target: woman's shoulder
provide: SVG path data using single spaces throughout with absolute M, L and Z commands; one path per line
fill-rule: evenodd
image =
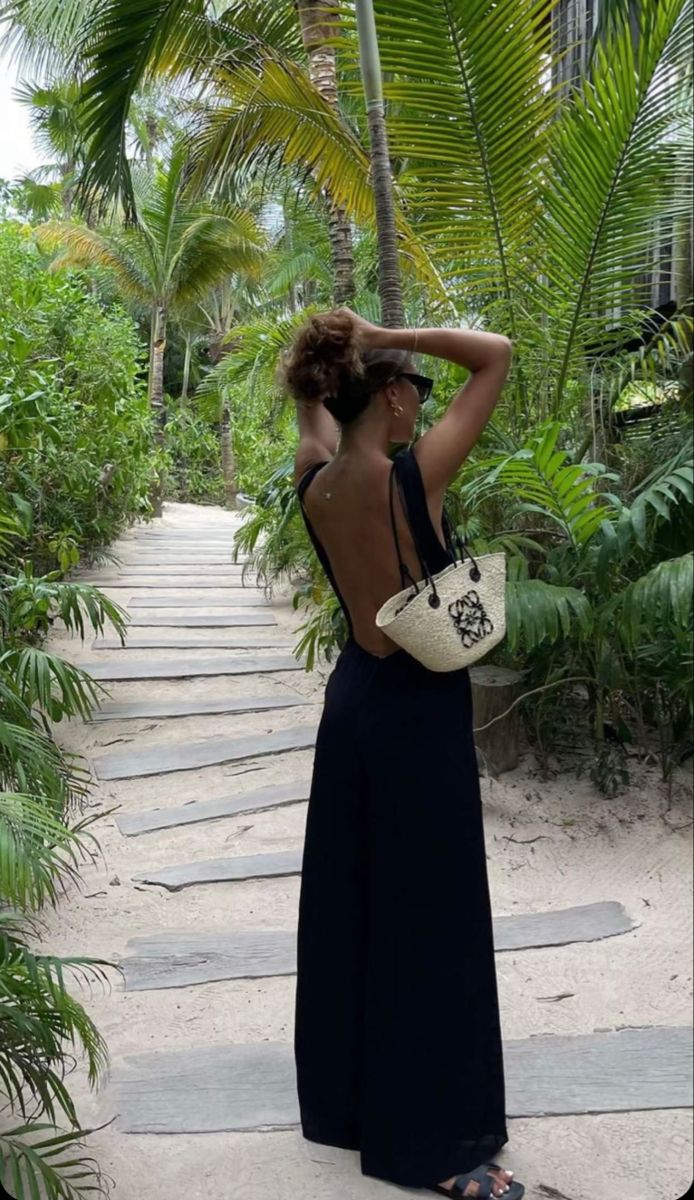
M 300 499 L 302 500 L 306 491 L 319 471 L 329 463 L 329 459 L 324 459 L 308 463 L 296 464 L 295 469 L 295 487 Z

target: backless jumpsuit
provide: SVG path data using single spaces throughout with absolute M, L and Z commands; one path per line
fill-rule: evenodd
M 352 639 L 349 612 L 344 611 L 351 634 L 329 679 L 318 734 L 305 837 L 298 923 L 298 969 L 294 1041 L 302 1132 L 311 1141 L 359 1151 L 362 1173 L 408 1187 L 427 1187 L 489 1161 L 506 1142 L 504 1067 L 479 779 L 473 737 L 471 685 L 467 668 L 449 673 L 432 673 L 402 650 L 382 659 L 364 650 Z M 431 523 L 417 460 L 410 450 L 396 455 L 395 468 L 417 547 L 433 574 L 452 562 Z M 328 558 L 303 510 L 309 534 L 344 610 Z M 304 474 L 297 490 L 302 497 L 323 462 Z

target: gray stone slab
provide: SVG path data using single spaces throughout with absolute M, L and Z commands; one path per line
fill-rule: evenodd
M 304 669 L 292 656 L 276 656 L 235 658 L 219 655 L 212 658 L 200 658 L 161 660 L 146 659 L 133 661 L 126 656 L 109 662 L 84 662 L 79 665 L 96 679 L 118 681 L 122 680 L 187 678 L 205 676 L 215 676 L 271 673 Z
M 208 596 L 186 596 L 176 592 L 157 596 L 133 595 L 127 605 L 128 609 L 143 608 L 151 609 L 158 608 L 201 608 L 205 607 L 231 609 L 242 607 L 262 608 L 271 606 L 271 602 L 266 598 L 264 592 L 254 589 L 235 589 L 230 593 L 226 592 Z
M 131 531 L 126 540 L 132 543 L 143 544 L 151 542 L 189 542 L 194 545 L 203 542 L 225 541 L 233 543 L 238 532 L 239 526 L 234 524 L 223 530 L 213 529 L 203 527 L 199 530 L 149 530 Z
M 159 552 L 149 553 L 138 550 L 137 555 L 118 556 L 118 565 L 121 570 L 133 571 L 146 568 L 173 567 L 197 568 L 217 566 L 234 569 L 240 572 L 244 569 L 244 564 L 237 564 L 232 561 L 232 552 L 223 555 L 215 552 L 200 553 L 184 555 Z
M 167 989 L 231 979 L 292 974 L 296 969 L 296 934 L 288 931 L 253 930 L 215 933 L 167 932 L 132 939 L 127 943 L 131 955 L 121 962 L 125 975 L 127 990 Z M 523 914 L 495 918 L 494 941 L 496 952 L 557 944 L 556 927 L 558 922 L 565 925 L 561 940 L 588 941 L 624 932 L 635 927 L 620 904 L 607 902 L 565 910 L 531 915 L 531 925 Z M 544 933 L 537 932 L 540 925 L 544 928 Z M 572 926 L 569 939 L 568 925 Z
M 182 806 L 149 809 L 119 814 L 116 819 L 120 832 L 126 836 L 135 836 L 164 829 L 177 827 L 279 807 L 286 804 L 308 800 L 311 780 L 305 780 L 266 786 L 206 801 L 191 802 Z M 308 702 L 298 700 L 299 704 Z
M 182 632 L 177 634 L 173 631 L 168 635 L 150 635 L 128 636 L 124 647 L 118 638 L 95 639 L 92 643 L 92 649 L 99 650 L 193 649 L 225 648 L 232 649 L 280 648 L 290 651 L 294 648 L 295 642 L 275 632 L 269 633 L 261 629 L 253 631 L 253 635 L 246 633 L 229 634 L 211 629 L 201 629 L 195 636 Z
M 303 851 L 299 850 L 205 860 L 143 873 L 133 876 L 134 881 L 163 887 L 170 891 L 178 891 L 186 887 L 204 884 L 293 875 L 300 874 Z
M 237 579 L 244 575 L 248 578 L 255 574 L 247 571 L 241 566 L 208 564 L 198 565 L 185 564 L 179 565 L 172 564 L 159 566 L 152 564 L 124 564 L 121 571 L 117 565 L 109 565 L 109 570 L 120 576 L 149 577 L 179 575 L 187 579 L 205 577 Z
M 299 696 L 282 696 L 278 694 L 270 697 L 242 698 L 212 697 L 171 700 L 154 699 L 148 700 L 106 704 L 92 716 L 92 722 L 153 717 L 179 717 L 212 714 L 261 712 L 292 707 L 308 706 L 312 702 Z
M 223 590 L 231 594 L 236 591 L 254 594 L 263 590 L 251 586 L 248 582 L 232 581 L 212 577 L 182 582 L 176 574 L 159 578 L 126 575 L 115 575 L 98 578 L 80 578 L 79 582 L 89 584 L 96 587 L 124 588 L 131 592 L 134 588 L 155 590 L 164 588 L 168 590 L 172 588 L 203 593 L 207 589 L 218 591 Z
M 496 950 L 509 950 L 592 941 L 628 932 L 639 927 L 640 923 L 631 918 L 621 903 L 613 901 L 605 901 L 553 911 L 510 915 L 494 919 L 494 937 Z
M 237 628 L 242 627 L 277 626 L 276 618 L 265 610 L 257 613 L 249 611 L 243 613 L 211 614 L 190 614 L 182 611 L 174 615 L 135 615 L 129 622 L 129 627 L 150 627 L 197 628 L 207 629 L 216 628 Z
M 309 748 L 315 745 L 316 726 L 298 726 L 292 728 L 236 738 L 214 736 L 195 741 L 166 742 L 143 749 L 131 749 L 100 756 L 93 759 L 94 770 L 100 780 L 113 780 L 195 769 L 211 765 L 260 757 L 283 752 Z
M 292 1127 L 299 1123 L 293 1046 L 285 1042 L 190 1048 L 178 1051 L 147 1052 L 128 1057 L 113 1073 L 113 1098 L 119 1126 L 123 1132 L 161 1134 L 267 1130 Z M 692 1061 L 692 1028 L 663 1026 L 626 1029 L 574 1036 L 543 1036 L 504 1041 L 503 1049 L 506 1083 L 506 1111 L 509 1118 L 691 1107 Z
M 233 934 L 174 934 L 165 932 L 160 935 L 130 939 L 127 947 L 131 954 L 121 961 L 127 991 L 169 989 L 240 978 L 259 978 L 293 974 L 296 970 L 296 932 L 259 930 L 255 931 L 239 931 Z

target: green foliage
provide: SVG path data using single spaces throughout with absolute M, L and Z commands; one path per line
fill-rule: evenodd
M 682 756 L 691 753 L 694 704 L 691 643 L 694 560 L 688 549 L 693 496 L 691 450 L 686 446 L 644 479 L 628 499 L 620 494 L 621 478 L 598 463 L 567 464 L 567 451 L 556 450 L 560 427 L 550 422 L 512 454 L 490 455 L 467 466 L 457 498 L 467 513 L 483 510 L 488 496 L 503 489 L 505 529 L 501 533 L 488 526 L 471 543 L 472 553 L 503 548 L 509 557 L 508 636 L 501 654 L 523 671 L 527 690 L 550 689 L 537 701 L 524 709 L 540 743 L 549 746 L 560 726 L 546 705 L 556 705 L 558 687 L 578 679 L 588 684 L 588 722 L 595 749 L 594 778 L 612 789 L 623 776 L 625 764 L 615 767 L 617 750 L 605 748 L 607 727 L 618 743 L 643 738 L 648 721 L 658 728 L 660 763 L 665 779 Z M 683 505 L 689 516 L 679 524 Z M 608 480 L 613 490 L 603 490 Z
M 83 281 L 68 275 L 50 276 L 28 234 L 12 223 L 0 227 L 0 274 L 4 283 L 0 299 L 0 489 L 7 498 L 4 508 L 19 519 L 24 534 L 13 542 L 16 562 L 29 555 L 40 570 L 57 565 L 65 571 L 79 559 L 108 544 L 132 517 L 147 514 L 151 467 L 148 457 L 151 433 L 149 412 L 141 380 L 141 354 L 132 320 L 115 306 L 105 310 Z
M 197 407 L 188 402 L 177 401 L 169 397 L 166 401 L 165 449 L 167 456 L 165 497 L 180 502 L 224 504 L 224 486 L 220 462 L 220 449 L 218 426 L 204 419 Z
M 273 472 L 257 493 L 255 502 L 235 540 L 235 557 L 251 557 L 261 583 L 270 586 L 284 578 L 321 572 L 304 526 L 294 485 L 294 465 L 292 460 L 286 458 Z
M 22 919 L 59 900 L 70 884 L 79 884 L 82 866 L 99 852 L 91 831 L 94 815 L 80 816 L 90 778 L 81 763 L 63 752 L 52 737 L 51 723 L 66 717 L 90 717 L 104 690 L 84 672 L 39 644 L 58 617 L 71 632 L 84 636 L 87 629 L 103 631 L 107 619 L 123 637 L 126 613 L 91 586 L 60 582 L 57 571 L 40 577 L 29 564 L 21 571 L 0 574 L 0 1097 L 5 1111 L 0 1132 L 0 1178 L 22 1200 L 58 1200 L 106 1194 L 107 1182 L 82 1147 L 83 1136 L 66 1082 L 76 1051 L 84 1056 L 91 1085 L 97 1085 L 108 1060 L 104 1040 L 67 984 L 70 974 L 85 983 L 105 982 L 107 964 L 84 958 L 61 959 L 36 953 L 26 943 L 34 928 Z M 18 493 L 14 498 L 15 513 L 3 511 L 0 497 L 0 540 L 7 558 L 13 541 L 25 537 L 26 506 Z M 6 1132 L 7 1114 L 25 1123 Z

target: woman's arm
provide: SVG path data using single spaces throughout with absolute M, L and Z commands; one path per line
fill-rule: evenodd
M 415 451 L 428 493 L 433 497 L 441 496 L 478 440 L 496 405 L 509 372 L 512 355 L 512 343 L 505 336 L 478 331 L 451 329 L 383 329 L 360 322 L 362 337 L 367 344 L 420 352 L 444 359 L 467 368 L 472 373 L 462 388 L 456 393 L 443 417 L 416 444 Z
M 322 403 L 307 403 L 297 402 L 297 416 L 300 438 L 295 460 L 295 478 L 297 482 L 309 468 L 316 463 L 330 460 L 336 452 L 338 441 L 338 431 L 336 423 Z

